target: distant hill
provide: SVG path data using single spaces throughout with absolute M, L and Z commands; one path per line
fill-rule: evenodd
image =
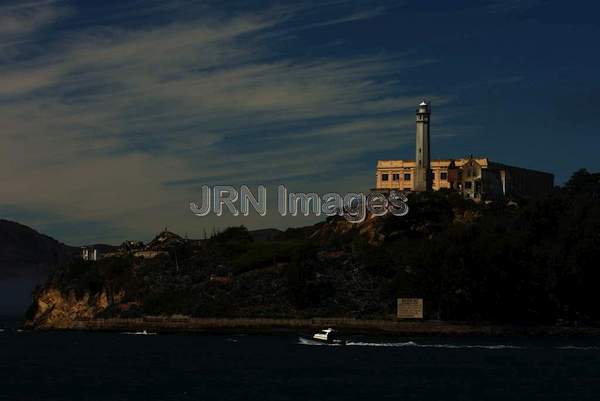
M 63 264 L 72 258 L 78 252 L 78 248 L 68 246 L 48 236 L 41 234 L 33 229 L 24 225 L 11 221 L 0 219 L 0 279 L 23 274 L 40 273 L 45 273 L 50 266 Z

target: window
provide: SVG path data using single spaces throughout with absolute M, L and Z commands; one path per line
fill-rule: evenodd
M 440 175 L 440 179 L 443 180 L 447 180 L 448 178 L 448 173 L 446 172 L 441 172 Z
M 393 181 L 399 181 L 400 177 L 400 174 L 393 174 Z
M 411 179 L 411 174 L 409 173 L 405 173 L 404 176 L 404 181 L 410 181 Z
M 387 174 L 382 174 L 381 178 L 383 182 L 384 181 L 388 181 L 389 179 L 389 175 Z

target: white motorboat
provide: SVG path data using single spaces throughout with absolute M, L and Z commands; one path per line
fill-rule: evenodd
M 346 340 L 339 338 L 338 332 L 332 328 L 328 328 L 320 331 L 312 336 L 312 340 L 328 344 L 344 345 L 346 344 Z

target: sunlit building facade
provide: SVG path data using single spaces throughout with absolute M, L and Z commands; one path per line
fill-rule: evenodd
M 379 160 L 377 164 L 375 189 L 380 190 L 425 191 L 432 190 L 449 189 L 458 191 L 466 197 L 477 201 L 486 200 L 497 200 L 509 197 L 533 197 L 545 194 L 552 190 L 554 183 L 554 176 L 549 173 L 517 167 L 495 162 L 486 157 L 473 157 L 437 160 L 430 160 L 430 147 L 429 128 L 430 106 L 428 102 L 422 102 L 417 110 L 416 155 L 416 160 Z

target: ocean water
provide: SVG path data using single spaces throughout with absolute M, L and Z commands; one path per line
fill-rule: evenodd
M 19 332 L 13 327 L 0 331 L 0 400 L 342 400 L 600 400 L 600 342 L 593 339 L 559 339 L 419 337 L 376 338 L 356 337 L 346 346 L 321 345 L 295 335 L 147 335 L 136 333 Z

